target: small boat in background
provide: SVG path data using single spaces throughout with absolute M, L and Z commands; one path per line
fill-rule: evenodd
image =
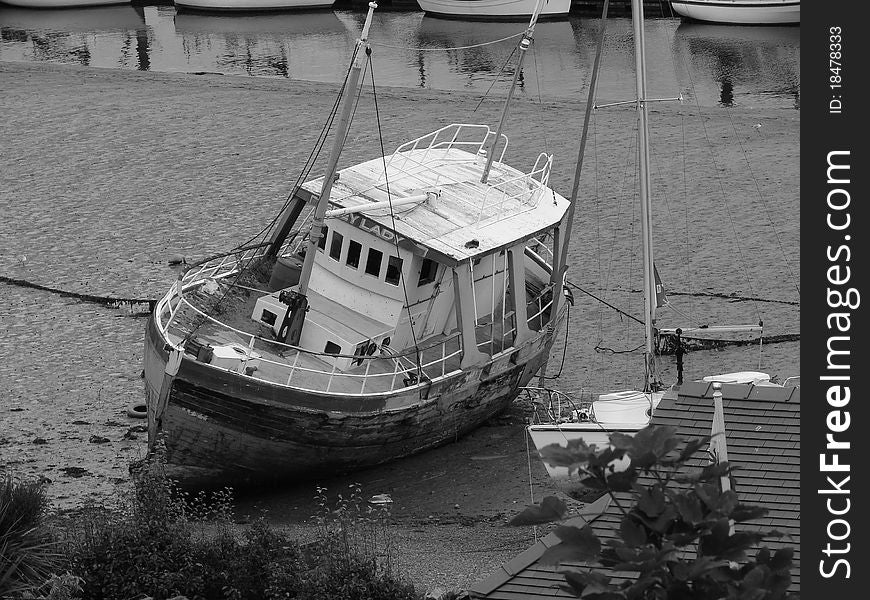
M 417 0 L 420 7 L 427 15 L 455 18 L 467 20 L 519 20 L 528 19 L 534 12 L 539 0 Z M 572 0 L 543 0 L 543 5 L 540 11 L 540 19 L 568 16 Z
M 0 0 L 0 6 L 7 4 L 13 6 L 25 8 L 47 9 L 91 7 L 112 5 L 125 4 L 131 4 L 131 0 Z
M 216 12 L 248 12 L 320 9 L 329 8 L 334 4 L 335 0 L 175 0 L 175 6 L 181 10 L 190 10 Z
M 649 425 L 652 414 L 664 395 L 664 392 L 647 393 L 636 391 L 626 391 L 600 395 L 595 401 L 576 401 L 563 392 L 542 388 L 526 388 L 527 393 L 532 396 L 533 418 L 527 430 L 535 447 L 539 452 L 548 446 L 556 444 L 565 447 L 570 441 L 581 439 L 588 445 L 601 449 L 610 444 L 610 436 L 615 433 L 633 435 Z M 568 467 L 555 466 L 543 461 L 550 478 L 559 479 L 570 477 Z
M 682 17 L 699 21 L 718 23 L 743 24 L 795 24 L 800 23 L 800 0 L 671 0 L 672 10 Z

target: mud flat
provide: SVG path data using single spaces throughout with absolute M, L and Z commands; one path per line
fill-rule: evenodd
M 227 76 L 167 74 L 0 62 L 0 209 L 0 275 L 78 293 L 129 298 L 158 298 L 178 273 L 167 261 L 178 254 L 191 260 L 231 247 L 254 236 L 284 203 L 338 92 L 336 85 Z M 0 282 L 0 465 L 14 472 L 47 479 L 52 505 L 59 510 L 114 502 L 129 486 L 128 462 L 145 454 L 143 423 L 127 416 L 127 406 L 142 399 L 141 368 L 144 319 L 123 311 Z M 797 301 L 799 250 L 798 111 L 766 108 L 741 111 L 659 105 L 653 112 L 654 186 L 683 203 L 657 212 L 656 230 L 663 232 L 655 261 L 673 289 L 703 290 L 782 300 Z M 451 588 L 473 583 L 532 543 L 534 532 L 501 527 L 527 501 L 555 491 L 538 459 L 528 453 L 520 412 L 487 425 L 458 443 L 381 468 L 319 482 L 334 491 L 358 481 L 366 494 L 391 494 L 398 537 L 410 543 L 409 556 L 438 556 L 434 562 L 408 558 L 414 581 Z M 550 184 L 567 196 L 571 189 L 584 101 L 516 101 L 510 113 L 508 158 L 513 165 L 531 165 L 541 150 L 557 155 Z M 595 353 L 598 338 L 637 335 L 618 320 L 602 324 L 596 303 L 578 294 L 566 345 L 556 342 L 550 368 L 557 371 L 567 347 L 563 376 L 554 384 L 567 391 L 598 386 L 603 390 L 636 384 L 637 357 Z M 486 100 L 476 112 L 477 95 L 384 88 L 378 91 L 383 140 L 388 152 L 399 143 L 453 122 L 497 123 L 500 105 Z M 629 251 L 603 263 L 598 250 L 600 224 L 631 216 L 618 199 L 628 188 L 602 183 L 614 173 L 588 171 L 571 250 L 571 279 L 589 287 L 604 284 L 605 273 L 631 264 Z M 757 349 L 740 348 L 687 356 L 687 377 L 759 367 L 783 378 L 799 373 L 799 341 Z M 239 513 L 252 518 L 266 509 L 273 522 L 296 526 L 312 515 L 313 482 L 244 498 Z M 601 162 L 631 155 L 632 118 L 618 108 L 599 115 L 593 152 Z M 370 92 L 363 95 L 342 164 L 376 156 L 380 145 Z M 754 306 L 770 334 L 799 331 L 798 306 L 773 302 Z M 710 166 L 708 143 L 718 144 L 712 163 L 725 179 L 733 215 L 723 216 L 721 180 L 697 174 Z M 735 322 L 752 303 L 736 301 L 709 307 L 721 322 Z M 767 204 L 754 206 L 755 182 L 745 177 L 747 157 Z M 688 247 L 695 272 L 690 283 L 676 277 L 685 268 Z M 625 281 L 621 294 L 637 306 L 637 286 Z M 664 360 L 666 380 L 675 379 L 673 364 Z M 692 131 L 685 127 L 691 119 L 705 126 Z M 683 195 L 688 168 L 690 197 Z M 734 255 L 735 236 L 743 249 Z

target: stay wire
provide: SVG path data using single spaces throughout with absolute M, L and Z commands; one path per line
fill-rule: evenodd
M 757 179 L 752 169 L 748 154 L 741 140 L 732 116 L 730 107 L 726 107 L 726 113 L 729 118 L 735 138 L 742 153 L 749 173 L 756 189 L 759 200 L 765 215 L 774 233 L 788 271 L 798 295 L 800 295 L 800 289 L 785 250 L 777 228 L 768 210 L 765 202 Z
M 367 63 L 371 80 L 374 106 L 384 173 L 386 191 L 390 209 L 390 215 L 393 231 L 396 231 L 395 215 L 393 211 L 392 201 L 385 152 L 376 88 L 374 69 L 371 57 L 372 53 L 371 48 L 366 47 Z M 399 276 L 405 300 L 405 306 L 408 316 L 411 335 L 415 350 L 417 374 L 417 383 L 421 382 L 422 376 L 421 355 L 412 318 L 404 273 L 400 270 Z M 394 236 L 394 244 L 396 251 L 396 258 L 400 258 L 400 253 L 397 236 Z
M 505 61 L 494 79 L 487 90 L 481 98 L 473 110 L 472 113 L 476 112 L 480 107 L 489 94 L 492 89 L 499 79 L 504 72 L 506 67 L 511 61 L 519 46 L 519 44 L 514 47 L 512 51 Z
M 277 222 L 283 212 L 288 206 L 304 178 L 309 174 L 319 155 L 336 115 L 358 52 L 358 47 L 355 47 L 350 63 L 343 82 L 326 123 L 322 129 L 315 144 L 294 185 L 293 190 L 284 203 L 283 207 L 269 223 L 247 242 L 236 246 L 233 251 L 241 251 L 251 242 L 267 235 Z M 257 256 L 253 254 L 243 265 L 240 261 L 238 268 L 231 281 L 223 292 L 212 305 L 211 312 L 216 311 L 221 304 L 225 301 L 228 295 Z M 210 315 L 204 313 L 196 321 L 192 328 L 184 336 L 181 345 L 185 346 L 208 320 Z M 179 286 L 183 285 L 179 280 Z
M 301 185 L 310 173 L 320 154 L 326 141 L 328 134 L 337 115 L 339 106 L 348 82 L 358 50 L 355 47 L 341 86 L 326 121 L 319 134 L 312 149 L 291 189 L 291 193 L 286 198 L 281 208 L 272 220 L 256 234 L 237 247 L 242 247 L 262 237 L 264 238 L 275 225 L 283 212 L 289 205 Z
M 369 45 L 373 46 L 403 50 L 426 51 L 451 51 L 477 48 L 495 44 L 510 40 L 521 36 L 526 32 L 524 30 L 515 34 L 502 38 L 496 40 L 463 46 L 451 47 L 412 47 L 392 45 L 380 42 L 374 42 Z

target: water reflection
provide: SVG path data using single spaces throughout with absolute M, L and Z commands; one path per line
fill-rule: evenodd
M 719 105 L 730 106 L 742 102 L 752 102 L 752 99 L 741 100 L 740 95 L 761 94 L 791 97 L 795 108 L 800 108 L 800 28 L 788 26 L 769 26 L 761 27 L 705 24 L 682 22 L 676 31 L 674 38 L 676 48 L 691 61 L 693 71 L 709 73 L 710 79 L 719 85 Z M 757 91 L 751 88 L 758 86 L 758 82 L 763 82 L 765 89 Z
M 115 66 L 148 69 L 147 49 L 143 49 L 141 38 L 147 39 L 143 9 L 125 5 L 56 9 L 28 9 L 1 5 L 0 10 L 0 43 L 5 50 L 7 42 L 17 42 L 21 50 L 20 57 L 9 57 L 14 60 L 73 63 L 89 66 Z M 93 60 L 96 54 L 107 58 L 109 62 Z
M 420 78 L 419 87 L 426 87 L 444 74 L 438 71 L 447 70 L 458 76 L 471 88 L 480 79 L 491 81 L 493 77 L 503 76 L 507 79 L 512 79 L 516 62 L 510 59 L 525 27 L 522 23 L 508 22 L 470 22 L 427 16 L 421 19 L 413 39 Z M 574 65 L 578 50 L 573 32 L 580 26 L 577 21 L 562 20 L 537 23 L 534 44 L 519 79 L 520 90 L 526 86 L 525 72 L 529 72 L 536 82 L 543 85 L 559 77 L 564 77 L 566 65 Z M 436 49 L 444 51 L 435 54 Z
M 174 34 L 183 38 L 183 49 L 189 63 L 213 63 L 221 72 L 241 70 L 250 75 L 289 77 L 293 75 L 291 67 L 297 64 L 311 66 L 324 62 L 344 64 L 353 36 L 332 10 L 306 12 L 240 15 L 213 15 L 201 13 L 180 12 L 174 16 Z
M 137 69 L 145 71 L 214 72 L 333 82 L 341 81 L 365 16 L 362 10 L 327 10 L 273 14 L 227 15 L 177 12 L 173 5 L 117 6 L 56 10 L 31 10 L 0 6 L 0 60 L 73 63 L 89 66 Z M 724 26 L 690 23 L 666 18 L 646 21 L 649 92 L 654 97 L 684 96 L 701 104 L 788 106 L 799 108 L 799 28 Z M 515 64 L 510 58 L 525 24 L 506 22 L 467 22 L 426 16 L 420 11 L 385 11 L 375 15 L 370 37 L 379 85 L 484 93 L 494 86 L 508 86 Z M 572 18 L 538 23 L 534 43 L 524 63 L 518 96 L 580 98 L 588 87 L 601 22 L 599 18 Z M 630 18 L 609 18 L 599 95 L 600 102 L 627 100 L 634 94 L 633 33 Z

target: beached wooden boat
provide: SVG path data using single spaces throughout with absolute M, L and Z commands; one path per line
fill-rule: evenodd
M 175 6 L 181 10 L 190 10 L 216 12 L 243 12 L 276 11 L 320 9 L 330 8 L 336 0 L 174 0 Z
M 717 23 L 742 24 L 789 24 L 800 23 L 800 0 L 671 0 L 671 5 L 675 13 L 683 17 L 694 20 Z
M 568 201 L 547 186 L 553 158 L 544 152 L 524 171 L 504 163 L 507 139 L 501 132 L 507 107 L 495 132 L 485 125 L 453 124 L 400 145 L 393 153 L 338 170 L 337 164 L 356 98 L 369 26 L 375 6 L 372 2 L 343 93 L 343 105 L 326 173 L 298 187 L 265 239 L 191 267 L 157 304 L 147 326 L 144 363 L 150 448 L 165 444 L 167 461 L 214 482 L 294 479 L 375 465 L 455 440 L 506 408 L 545 362 L 567 310 L 565 288 Z M 520 62 L 534 26 L 534 19 L 520 46 Z
M 539 0 L 416 0 L 420 7 L 427 15 L 456 18 L 467 20 L 522 20 L 530 18 L 535 11 Z M 540 18 L 550 18 L 567 16 L 570 10 L 571 0 L 543 0 L 543 5 L 540 10 Z
M 18 7 L 27 8 L 47 9 L 91 7 L 124 4 L 131 4 L 131 0 L 0 0 L 0 5 L 5 4 Z

